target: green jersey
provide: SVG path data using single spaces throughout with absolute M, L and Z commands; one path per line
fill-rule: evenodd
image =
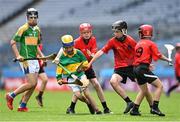
M 74 74 L 79 77 L 80 77 L 84 74 L 83 70 L 82 72 L 78 72 L 76 71 L 78 66 L 83 62 L 83 65 L 88 65 L 88 62 L 86 58 L 83 53 L 79 50 L 78 49 L 74 49 L 74 55 L 70 57 L 71 56 L 69 56 L 64 52 L 61 56 L 59 60 L 60 60 L 61 65 L 62 65 L 67 69 L 73 74 Z M 62 78 L 67 77 L 69 76 L 66 71 L 65 71 L 60 67 L 58 65 L 56 72 L 56 76 L 57 80 L 61 79 Z
M 37 47 L 39 43 L 40 45 L 40 38 L 41 40 L 40 34 L 40 30 L 38 26 L 32 27 L 27 24 L 29 23 L 27 23 L 25 24 L 19 28 L 15 35 L 14 34 L 13 40 L 20 43 L 20 55 L 24 57 L 25 58 L 32 58 L 37 56 Z

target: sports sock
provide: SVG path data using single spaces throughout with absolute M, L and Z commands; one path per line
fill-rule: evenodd
M 38 97 L 42 97 L 43 93 L 43 91 L 39 91 Z
M 13 98 L 17 97 L 16 96 L 14 92 L 13 92 L 9 94 L 11 95 L 10 96 Z
M 75 109 L 75 105 L 76 103 L 75 102 L 71 102 L 70 108 L 74 110 Z
M 108 108 L 106 102 L 106 101 L 102 102 L 101 103 L 104 109 Z
M 128 96 L 125 98 L 124 99 L 127 104 L 128 102 L 132 102 Z
M 152 108 L 155 109 L 159 108 L 158 107 L 159 101 L 154 101 L 153 104 Z
M 21 102 L 20 107 L 21 108 L 25 108 L 26 107 L 26 103 Z
M 139 106 L 141 105 L 134 104 L 133 109 L 134 111 L 138 111 L 139 110 Z
M 150 109 L 154 106 L 153 105 L 149 105 Z

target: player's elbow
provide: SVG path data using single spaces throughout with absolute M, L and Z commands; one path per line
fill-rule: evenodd
M 12 46 L 17 43 L 13 40 L 11 40 L 10 43 L 11 47 Z

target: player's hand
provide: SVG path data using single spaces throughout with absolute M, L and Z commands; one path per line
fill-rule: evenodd
M 151 71 L 155 70 L 155 68 L 154 64 L 150 64 L 149 67 L 150 72 Z
M 90 68 L 92 66 L 90 65 L 92 64 L 88 63 L 86 70 Z
M 55 58 L 52 62 L 52 63 L 59 64 L 59 59 Z
M 168 63 L 169 66 L 173 66 L 173 64 L 172 60 L 169 60 Z
M 23 57 L 20 55 L 16 57 L 17 60 L 21 62 L 25 61 L 24 60 L 24 57 Z
M 78 77 L 76 75 L 72 74 L 71 76 L 73 79 L 77 79 Z
M 61 80 L 58 80 L 58 84 L 61 85 L 63 84 L 63 79 L 59 79 Z
M 87 49 L 86 51 L 88 55 L 92 58 L 94 57 L 94 53 L 91 53 L 91 51 Z

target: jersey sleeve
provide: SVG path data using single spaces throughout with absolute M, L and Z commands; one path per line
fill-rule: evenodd
M 163 56 L 162 55 L 161 53 L 160 53 L 156 44 L 152 42 L 151 44 L 151 48 L 152 56 L 153 60 L 156 61 Z
M 42 40 L 42 34 L 40 29 L 37 25 L 36 28 L 38 31 L 38 44 L 40 44 Z
M 180 54 L 178 53 L 176 53 L 175 56 L 175 60 L 174 64 L 175 68 L 175 73 L 177 77 L 180 77 Z
M 23 34 L 27 29 L 27 27 L 28 26 L 24 25 L 20 27 L 17 31 L 13 37 L 13 40 L 17 42 L 20 42 L 21 40 L 21 38 Z
M 109 50 L 113 48 L 112 41 L 110 39 L 106 44 L 101 50 L 105 53 L 107 54 Z
M 97 45 L 96 38 L 93 38 L 92 45 L 91 53 L 94 53 L 94 55 L 97 51 Z
M 61 67 L 57 66 L 56 73 L 56 79 L 58 80 L 62 79 L 62 75 L 63 69 Z
M 74 48 L 78 49 L 78 40 L 75 40 L 74 43 Z
M 84 54 L 79 50 L 77 50 L 78 56 L 79 54 L 80 59 L 82 62 L 87 61 L 87 60 Z

